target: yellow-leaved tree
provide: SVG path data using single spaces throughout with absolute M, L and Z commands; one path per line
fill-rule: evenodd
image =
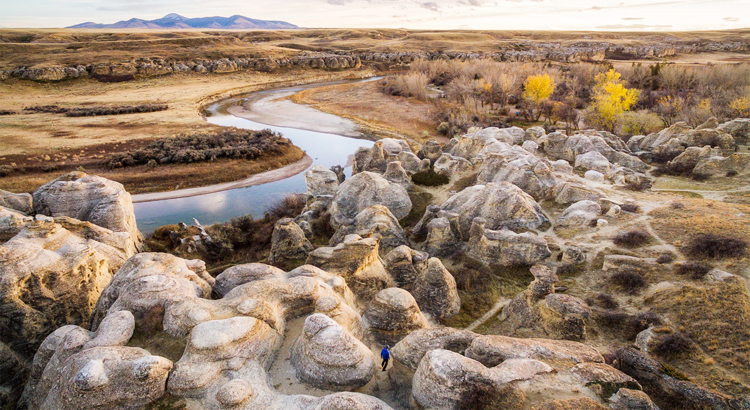
M 524 88 L 523 97 L 531 103 L 530 111 L 534 121 L 538 121 L 542 111 L 538 109 L 541 102 L 547 100 L 552 94 L 555 88 L 555 82 L 549 74 L 544 74 L 542 75 L 532 75 L 528 77 L 524 83 Z
M 613 69 L 611 69 L 605 73 L 598 74 L 595 78 L 596 82 L 593 99 L 587 121 L 591 125 L 603 128 L 609 131 L 613 131 L 615 126 L 623 112 L 627 111 L 637 102 L 640 92 L 638 89 L 628 89 L 622 84 L 621 75 Z

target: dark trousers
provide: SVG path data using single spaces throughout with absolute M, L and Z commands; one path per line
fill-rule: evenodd
M 385 371 L 388 364 L 389 359 L 383 359 L 382 364 L 382 370 Z

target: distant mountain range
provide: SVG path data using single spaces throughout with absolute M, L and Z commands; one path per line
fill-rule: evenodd
M 88 22 L 68 27 L 69 28 L 87 28 L 96 29 L 100 28 L 127 29 L 190 29 L 194 28 L 211 29 L 296 29 L 300 27 L 283 21 L 270 21 L 253 19 L 238 15 L 234 15 L 230 17 L 219 17 L 187 18 L 177 14 L 171 13 L 159 19 L 153 20 L 146 20 L 134 18 L 112 24 L 104 24 Z

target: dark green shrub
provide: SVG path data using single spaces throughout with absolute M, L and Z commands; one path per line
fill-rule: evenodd
M 438 186 L 446 184 L 451 181 L 448 176 L 435 173 L 432 169 L 428 169 L 430 170 L 420 172 L 413 174 L 411 178 L 414 183 L 418 185 L 429 186 Z

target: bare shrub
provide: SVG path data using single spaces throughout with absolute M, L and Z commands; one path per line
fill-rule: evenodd
M 714 234 L 703 234 L 694 237 L 689 245 L 685 249 L 686 254 L 698 258 L 711 258 L 740 257 L 746 254 L 747 244 L 744 240 Z
M 624 232 L 620 232 L 614 237 L 613 241 L 616 245 L 631 248 L 642 246 L 648 243 L 652 239 L 650 235 L 646 232 L 641 230 L 632 230 Z
M 619 309 L 619 303 L 610 295 L 605 293 L 601 293 L 597 295 L 590 297 L 586 299 L 586 303 L 591 306 L 597 306 L 609 310 Z
M 705 276 L 711 269 L 709 266 L 699 262 L 693 261 L 689 261 L 680 265 L 677 269 L 677 273 L 684 276 L 688 276 L 694 280 L 699 280 L 705 277 Z
M 665 337 L 653 346 L 652 351 L 658 355 L 663 357 L 670 358 L 680 356 L 691 350 L 693 343 L 688 337 L 681 333 L 674 333 Z
M 619 271 L 610 276 L 611 282 L 627 293 L 633 294 L 637 292 L 646 285 L 644 278 L 638 273 L 628 270 Z

